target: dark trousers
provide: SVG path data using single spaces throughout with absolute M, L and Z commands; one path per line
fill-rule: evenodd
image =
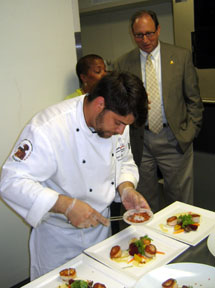
M 119 216 L 121 213 L 121 203 L 116 202 L 112 202 L 111 207 L 110 205 L 111 212 L 111 216 Z M 112 231 L 112 235 L 113 235 L 119 232 L 120 230 L 120 222 L 118 221 L 112 221 L 111 224 Z

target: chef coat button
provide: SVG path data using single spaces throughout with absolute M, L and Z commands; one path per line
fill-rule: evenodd
M 76 131 L 79 132 L 79 128 L 77 128 Z
M 90 187 L 89 192 L 92 192 L 94 190 L 91 188 Z
M 83 165 L 85 162 L 86 164 L 86 160 L 82 160 Z
M 114 182 L 112 180 L 111 184 L 114 185 Z
M 114 155 L 114 153 L 112 153 L 112 158 Z

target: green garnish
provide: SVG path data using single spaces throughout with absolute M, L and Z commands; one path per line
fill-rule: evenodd
M 140 237 L 140 239 L 134 242 L 138 249 L 139 254 L 144 255 L 145 255 L 145 247 L 146 245 L 144 244 L 144 240 L 151 240 L 149 241 L 153 240 L 147 236 L 149 235 L 145 235 L 145 236 Z
M 182 228 L 183 228 L 190 224 L 192 224 L 195 222 L 192 220 L 192 216 L 189 214 L 187 215 L 181 215 L 178 217 L 181 221 Z
M 152 241 L 152 239 L 147 236 L 149 235 L 144 235 L 146 236 L 142 236 L 141 235 L 140 240 L 145 241 L 143 240 L 148 240 Z
M 70 287 L 73 288 L 88 288 L 88 283 L 86 281 L 80 280 L 75 280 L 71 285 L 70 283 Z
M 138 240 L 136 241 L 135 242 L 136 247 L 137 245 L 138 251 L 141 255 L 144 255 L 145 251 L 145 248 L 142 241 L 141 240 Z

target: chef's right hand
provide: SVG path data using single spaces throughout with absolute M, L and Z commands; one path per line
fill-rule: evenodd
M 73 198 L 73 202 L 68 205 L 67 209 L 65 212 L 65 214 L 68 219 L 69 223 L 78 228 L 88 228 L 92 226 L 95 227 L 100 224 L 102 224 L 105 226 L 109 226 L 110 224 L 109 220 L 102 215 L 97 211 L 91 207 L 91 206 L 84 202 L 75 198 Z M 72 207 L 71 209 L 69 208 Z

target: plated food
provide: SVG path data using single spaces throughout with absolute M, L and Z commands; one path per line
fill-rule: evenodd
M 211 232 L 214 227 L 215 223 L 215 212 L 211 211 L 191 205 L 177 201 L 164 208 L 155 214 L 154 215 L 152 221 L 151 221 L 145 225 L 149 227 L 155 231 L 177 240 L 181 241 L 190 245 L 195 246 L 208 236 Z M 194 221 L 193 225 L 188 226 L 191 231 L 189 233 L 182 227 L 174 227 L 179 228 L 176 232 L 173 226 L 167 224 L 167 219 L 174 221 L 173 217 L 177 217 L 185 214 L 193 214 L 193 221 Z M 195 221 L 199 221 L 198 223 Z
M 77 277 L 77 273 L 75 268 L 68 268 L 61 270 L 59 273 L 61 279 L 66 282 L 59 286 L 57 287 L 60 288 L 106 288 L 106 286 L 104 284 L 100 283 L 93 283 L 93 281 L 92 280 L 88 280 L 76 279 Z
M 166 264 L 189 248 L 189 246 L 185 244 L 165 236 L 150 229 L 145 225 L 131 225 L 118 233 L 91 247 L 85 250 L 86 254 L 97 260 L 101 263 L 110 268 L 118 274 L 118 279 L 126 283 L 125 287 L 133 287 L 135 281 L 151 270 L 159 266 Z
M 161 254 L 165 254 L 164 252 L 158 251 L 156 246 L 152 243 L 153 240 L 146 235 L 139 238 L 140 239 L 136 238 L 131 239 L 127 250 L 122 250 L 120 246 L 118 245 L 113 246 L 110 251 L 110 257 L 113 261 L 120 262 L 124 262 L 131 265 L 141 267 L 139 266 L 143 266 L 150 261 L 155 257 L 157 253 Z
M 134 288 L 144 288 L 142 287 L 151 288 L 192 288 L 214 288 L 215 278 L 215 267 L 203 264 L 197 263 L 173 263 L 175 264 L 170 264 L 158 267 L 158 268 L 150 271 L 146 274 L 135 284 Z
M 143 209 L 143 208 L 139 210 L 134 209 L 126 211 L 123 216 L 123 219 L 126 223 L 135 225 L 140 224 L 145 224 L 149 222 L 152 218 L 153 217 L 153 213 L 152 211 L 148 209 Z
M 76 278 L 77 272 L 76 274 L 76 269 L 74 268 L 68 268 L 64 269 L 59 272 L 60 278 L 64 281 L 68 282 L 73 279 Z
M 162 288 L 193 288 L 193 286 L 189 286 L 185 285 L 179 286 L 176 279 L 170 278 L 168 279 L 162 283 Z
M 187 213 L 183 213 L 169 217 L 167 218 L 166 223 L 169 227 L 173 227 L 173 233 L 178 233 L 195 231 L 197 230 L 199 225 L 200 225 L 200 215 L 192 212 L 185 212 Z M 161 228 L 165 229 L 162 224 L 161 223 Z

